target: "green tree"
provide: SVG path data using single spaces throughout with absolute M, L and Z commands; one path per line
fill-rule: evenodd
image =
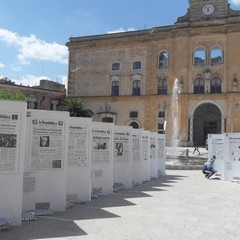
M 64 111 L 68 111 L 71 117 L 91 117 L 94 115 L 93 111 L 92 111 L 87 107 L 87 103 L 84 101 L 78 98 L 67 98 L 60 104 L 59 109 L 59 110 Z
M 0 90 L 0 100 L 10 100 L 25 101 L 27 100 L 26 96 L 21 92 L 20 91 L 12 92 L 5 90 Z

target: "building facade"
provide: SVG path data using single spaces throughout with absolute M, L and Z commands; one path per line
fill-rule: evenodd
M 0 82 L 0 91 L 3 90 L 13 92 L 21 91 L 26 96 L 27 100 L 27 108 L 30 109 L 54 110 L 57 110 L 59 105 L 66 97 L 66 92 L 65 85 L 59 83 L 44 79 L 40 80 L 40 84 L 41 85 L 32 87 L 13 84 L 15 83 L 11 81 L 6 79 L 1 79 Z
M 194 142 L 198 145 L 204 145 L 209 133 L 235 132 L 240 130 L 240 88 L 239 84 L 240 78 L 240 12 L 233 10 L 227 0 L 189 0 L 189 7 L 185 16 L 179 17 L 174 25 L 159 27 L 138 31 L 81 37 L 71 37 L 67 44 L 69 51 L 68 96 L 85 98 L 88 102 L 90 109 L 95 112 L 94 121 L 113 122 L 118 125 L 129 125 L 135 128 L 143 128 L 150 131 L 166 134 L 166 141 L 169 146 L 175 142 L 180 146 L 192 146 Z

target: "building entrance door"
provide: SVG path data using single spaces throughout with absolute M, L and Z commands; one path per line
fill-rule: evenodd
M 196 109 L 194 113 L 193 122 L 193 142 L 194 142 L 199 146 L 205 146 L 207 137 L 208 137 L 208 134 L 214 134 L 221 133 L 221 113 L 219 109 L 216 105 L 209 103 L 205 103 L 196 108 Z
M 208 122 L 204 122 L 204 139 L 207 139 L 209 133 L 210 134 L 218 133 L 217 126 L 217 122 L 215 121 L 206 121 Z

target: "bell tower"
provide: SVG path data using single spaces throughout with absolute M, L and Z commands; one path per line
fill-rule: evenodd
M 189 11 L 189 21 L 197 21 L 214 19 L 219 18 L 226 18 L 228 15 L 228 6 L 229 8 L 228 0 L 189 0 L 189 6 L 190 4 Z
M 182 25 L 187 26 L 192 25 L 190 26 L 209 25 L 220 25 L 228 23 L 236 22 L 240 22 L 240 11 L 235 10 L 231 9 L 230 5 L 228 1 L 229 0 L 189 0 L 189 6 L 188 11 L 186 15 L 178 18 L 176 24 L 181 26 Z

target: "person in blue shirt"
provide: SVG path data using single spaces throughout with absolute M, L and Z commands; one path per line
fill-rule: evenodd
M 217 172 L 213 167 L 213 165 L 216 159 L 216 158 L 215 154 L 213 157 L 212 155 L 212 158 L 207 161 L 203 166 L 202 171 L 206 178 L 208 178 L 208 179 Z

